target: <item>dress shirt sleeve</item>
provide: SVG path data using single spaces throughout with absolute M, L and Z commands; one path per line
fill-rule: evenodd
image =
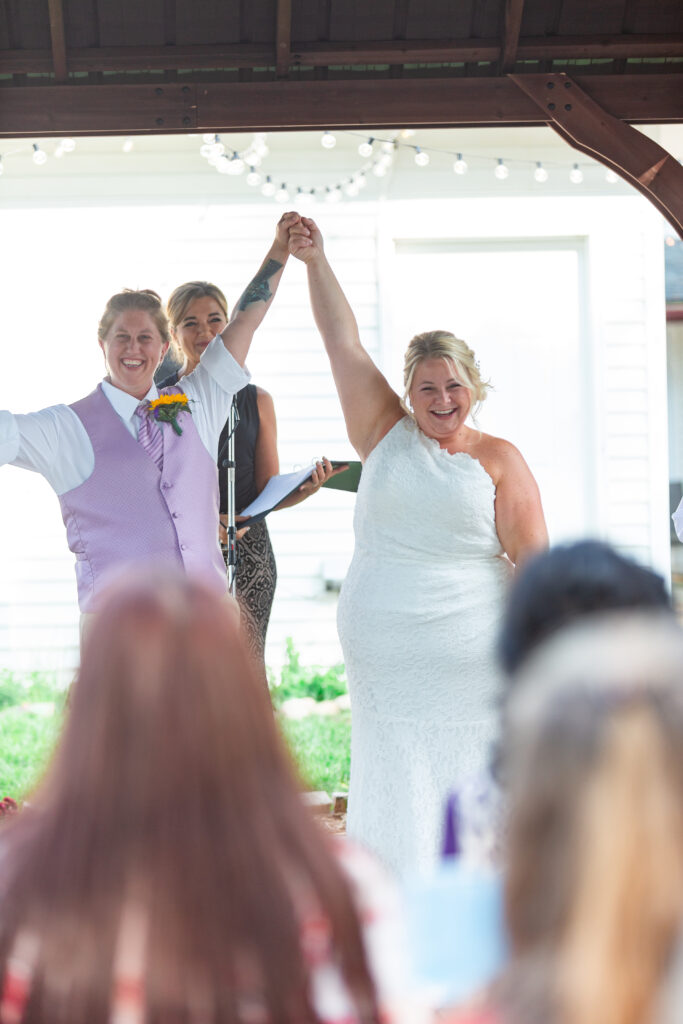
M 10 421 L 7 452 L 12 457 L 1 460 L 16 466 L 40 473 L 59 495 L 83 483 L 92 473 L 94 466 L 94 454 L 90 440 L 81 422 L 73 411 L 64 404 L 25 414 L 0 413 L 0 453 L 5 454 L 6 418 Z
M 672 517 L 676 533 L 679 539 L 683 542 L 683 499 L 678 506 Z
M 19 434 L 14 415 L 9 412 L 4 410 L 0 410 L 0 464 L 12 463 L 17 456 L 19 449 Z
M 199 364 L 194 371 L 181 379 L 178 385 L 187 395 L 189 400 L 194 403 L 191 409 L 197 428 L 203 443 L 212 456 L 216 458 L 219 436 L 227 418 L 233 396 L 250 382 L 250 373 L 240 366 L 224 345 L 221 336 L 216 336 L 203 353 Z

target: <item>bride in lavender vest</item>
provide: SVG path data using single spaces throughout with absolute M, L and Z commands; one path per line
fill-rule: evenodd
M 108 375 L 91 394 L 70 406 L 59 405 L 21 416 L 0 410 L 0 464 L 9 463 L 41 473 L 59 496 L 69 546 L 75 557 L 80 612 L 92 613 L 110 576 L 128 566 L 163 565 L 180 567 L 203 578 L 218 594 L 228 590 L 218 538 L 218 486 L 216 460 L 218 440 L 234 395 L 250 381 L 244 366 L 252 339 L 274 298 L 288 254 L 288 230 L 300 217 L 288 212 L 279 220 L 274 240 L 262 264 L 236 304 L 229 321 L 206 348 L 197 367 L 176 386 L 157 390 L 153 377 L 169 346 L 170 332 L 161 301 L 156 292 L 126 290 L 111 297 L 99 322 L 98 337 Z

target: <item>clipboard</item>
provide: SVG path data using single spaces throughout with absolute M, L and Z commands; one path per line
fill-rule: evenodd
M 332 461 L 333 469 L 346 464 L 349 468 L 344 472 L 340 473 L 329 480 L 322 484 L 322 487 L 353 492 L 357 492 L 362 470 L 362 465 L 360 461 L 348 460 L 350 461 Z

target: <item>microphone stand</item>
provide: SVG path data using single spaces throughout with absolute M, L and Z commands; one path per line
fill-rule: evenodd
M 234 396 L 230 408 L 228 427 L 228 451 L 227 458 L 221 461 L 221 467 L 226 469 L 227 490 L 227 544 L 222 545 L 227 569 L 228 584 L 231 595 L 235 597 L 237 560 L 236 543 L 235 477 L 235 430 L 239 422 L 239 414 Z

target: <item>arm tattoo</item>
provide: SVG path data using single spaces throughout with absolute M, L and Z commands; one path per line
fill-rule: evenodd
M 249 305 L 259 301 L 267 302 L 273 296 L 269 284 L 269 280 L 276 272 L 282 268 L 283 264 L 270 258 L 263 268 L 259 271 L 246 288 L 239 300 L 236 308 L 241 311 L 246 310 Z

